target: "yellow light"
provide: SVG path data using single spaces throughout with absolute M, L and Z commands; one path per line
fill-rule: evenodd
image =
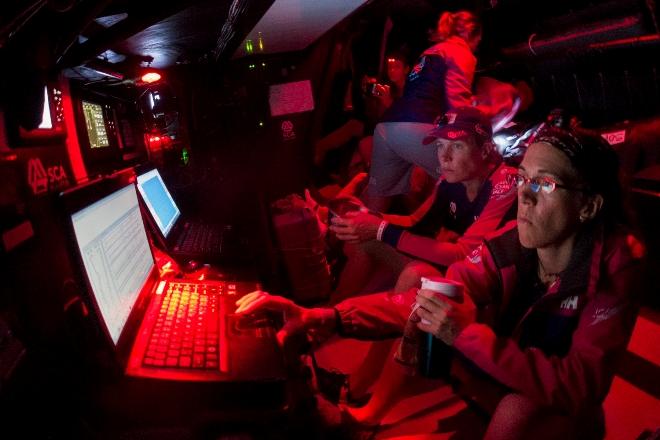
M 259 51 L 263 52 L 264 50 L 264 43 L 263 38 L 261 32 L 258 32 L 258 45 Z
M 148 72 L 144 74 L 143 74 L 141 78 L 141 80 L 145 83 L 153 83 L 158 81 L 161 79 L 161 75 L 159 73 L 155 72 Z
M 262 127 L 263 127 L 264 123 L 261 121 L 259 121 L 259 126 Z

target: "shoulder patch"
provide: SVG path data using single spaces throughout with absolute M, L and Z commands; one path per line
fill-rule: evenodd
M 408 76 L 408 81 L 412 81 L 416 80 L 423 69 L 425 65 L 426 61 L 426 56 L 422 55 L 416 65 L 413 67 Z
M 500 166 L 499 170 L 492 176 L 491 180 L 493 183 L 493 188 L 491 192 L 491 198 L 498 200 L 505 198 L 515 189 L 515 185 L 511 176 L 515 171 L 513 168 L 506 166 Z
M 451 201 L 449 205 L 449 210 L 452 217 L 456 218 L 457 206 L 457 204 L 453 201 Z
M 590 325 L 595 325 L 599 323 L 607 320 L 619 313 L 621 309 L 620 307 L 602 307 L 604 308 L 599 308 L 595 310 L 592 316 L 592 321 Z
M 498 200 L 504 199 L 511 194 L 513 187 L 511 183 L 505 180 L 495 183 L 491 192 L 491 198 Z
M 481 244 L 476 248 L 466 257 L 466 261 L 467 261 L 473 264 L 479 264 L 481 261 L 481 254 L 483 246 L 483 244 Z

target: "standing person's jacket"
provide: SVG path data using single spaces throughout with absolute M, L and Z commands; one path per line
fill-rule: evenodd
M 394 102 L 382 117 L 381 122 L 409 122 L 432 123 L 450 109 L 472 105 L 472 93 L 471 89 L 477 61 L 468 44 L 461 37 L 453 36 L 425 50 L 409 74 L 402 97 Z

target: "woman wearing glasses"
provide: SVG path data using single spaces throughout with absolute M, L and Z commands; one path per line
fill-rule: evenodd
M 469 295 L 463 304 L 456 304 L 421 289 L 416 300 L 421 306 L 419 316 L 431 324 L 419 324 L 420 329 L 430 332 L 458 351 L 466 361 L 455 363 L 455 374 L 463 378 L 457 380 L 458 391 L 470 397 L 492 413 L 485 439 L 559 438 L 601 438 L 604 432 L 601 405 L 612 382 L 616 360 L 625 349 L 633 327 L 637 310 L 636 299 L 640 293 L 639 268 L 642 247 L 621 225 L 622 208 L 616 154 L 599 139 L 583 138 L 557 128 L 551 128 L 541 134 L 529 148 L 514 178 L 518 188 L 517 225 L 513 222 L 487 241 L 463 262 L 450 266 L 447 276 L 463 283 Z
M 239 311 L 251 312 L 258 308 L 285 309 L 290 317 L 287 330 L 321 328 L 351 337 L 374 338 L 401 333 L 413 303 L 418 303 L 419 329 L 432 334 L 459 352 L 452 367 L 452 381 L 459 394 L 477 404 L 490 415 L 485 439 L 602 438 L 604 431 L 601 405 L 612 383 L 616 361 L 625 349 L 633 327 L 640 293 L 640 261 L 643 248 L 621 224 L 622 211 L 617 158 L 612 149 L 598 139 L 584 138 L 558 128 L 551 128 L 544 131 L 528 149 L 514 179 L 518 187 L 518 222 L 512 222 L 487 240 L 463 261 L 450 266 L 446 276 L 464 284 L 466 294 L 461 304 L 429 291 L 412 289 L 394 301 L 380 294 L 350 299 L 339 304 L 334 309 L 303 309 L 284 299 L 257 292 L 239 300 Z M 364 408 L 348 410 L 357 422 L 374 422 L 393 404 L 386 405 L 377 388 L 370 402 Z

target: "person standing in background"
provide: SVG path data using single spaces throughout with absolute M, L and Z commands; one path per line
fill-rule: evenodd
M 434 150 L 422 146 L 422 140 L 433 127 L 436 119 L 451 109 L 472 105 L 472 83 L 476 66 L 475 51 L 481 39 L 482 29 L 478 18 L 469 11 L 459 11 L 455 13 L 446 12 L 441 15 L 436 31 L 438 43 L 424 51 L 408 76 L 403 96 L 394 102 L 381 119 L 374 132 L 374 143 L 368 190 L 364 196 L 367 207 L 378 212 L 387 212 L 392 196 L 408 193 L 413 165 L 419 165 L 430 175 L 435 178 L 439 177 L 437 157 Z

